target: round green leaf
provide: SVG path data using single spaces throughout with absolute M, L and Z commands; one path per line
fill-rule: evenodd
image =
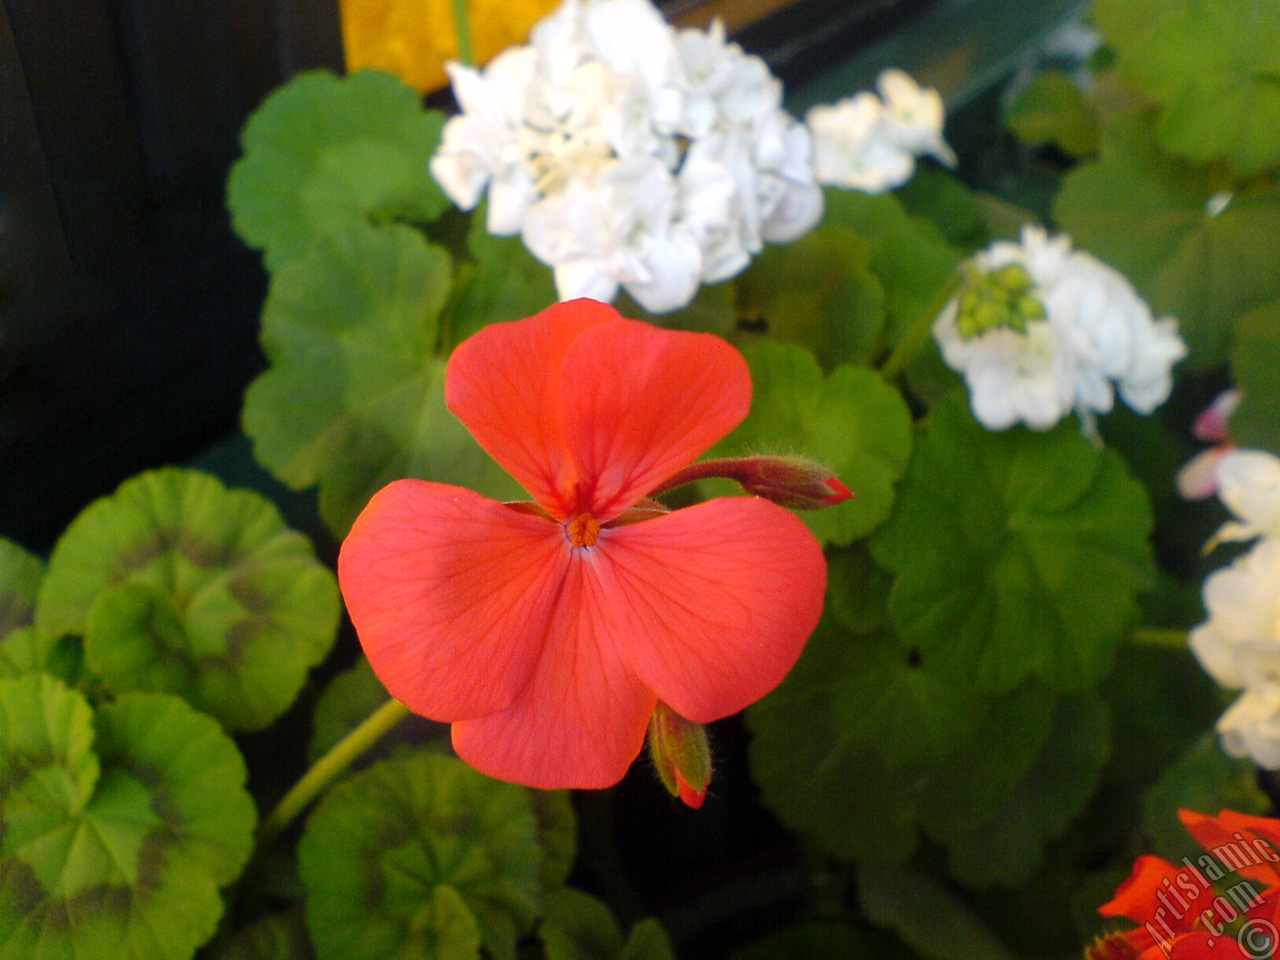
M 917 665 L 886 636 L 851 636 L 825 618 L 810 640 L 801 659 L 779 688 L 747 711 L 747 723 L 753 735 L 750 751 L 752 773 L 766 803 L 787 826 L 813 840 L 824 852 L 841 859 L 904 861 L 917 845 L 917 822 L 947 823 L 957 832 L 992 815 L 1005 795 L 1027 771 L 1048 734 L 1053 699 L 1032 686 L 1001 696 L 984 696 L 967 685 L 950 684 Z
M 287 528 L 276 507 L 256 492 L 226 489 L 215 477 L 193 471 L 166 469 L 138 475 L 84 510 L 56 544 L 38 597 L 36 627 L 48 636 L 84 635 L 86 665 L 114 691 L 149 690 L 177 693 L 218 718 L 230 730 L 255 730 L 268 724 L 290 705 L 305 681 L 308 670 L 324 658 L 335 639 L 340 608 L 335 577 L 317 561 L 308 540 Z
M 837 224 L 825 224 L 792 244 L 768 246 L 736 280 L 738 314 L 766 327 L 769 335 L 777 341 L 797 344 L 813 351 L 825 370 L 843 363 L 868 366 L 880 352 L 885 321 L 884 288 L 870 269 L 871 246 L 850 228 Z
M 843 545 L 867 534 L 890 514 L 894 496 L 894 485 L 906 467 L 911 445 L 911 417 L 900 393 L 872 371 L 843 365 L 825 379 L 813 354 L 802 347 L 763 340 L 746 345 L 743 351 L 750 366 L 754 387 L 751 414 L 716 450 L 717 455 L 732 456 L 766 453 L 800 454 L 829 466 L 855 495 L 854 499 L 825 510 L 804 512 L 801 516 L 820 540 Z
M 11 631 L 31 624 L 39 584 L 44 572 L 44 564 L 38 557 L 8 539 L 0 537 L 0 641 Z
M 622 931 L 612 912 L 606 904 L 585 892 L 563 887 L 547 899 L 545 915 L 538 929 L 538 936 L 543 945 L 546 960 L 616 960 L 623 947 Z
M 1131 115 L 1110 123 L 1104 131 L 1099 158 L 1072 171 L 1065 179 L 1054 205 L 1055 218 L 1077 243 L 1128 276 L 1158 316 L 1174 316 L 1190 351 L 1189 363 L 1202 369 L 1225 361 L 1235 319 L 1248 310 L 1280 296 L 1280 247 L 1271 240 L 1280 233 L 1280 193 L 1273 188 L 1227 193 L 1211 172 L 1161 153 L 1153 143 L 1148 121 Z
M 894 516 L 871 540 L 873 558 L 896 576 L 889 603 L 890 616 L 903 642 L 918 651 L 925 665 L 954 681 L 987 690 L 1008 690 L 1035 676 L 1061 690 L 1084 690 L 1100 682 L 1110 671 L 1117 643 L 1140 613 L 1134 595 L 1150 583 L 1153 560 L 1149 537 L 1153 522 L 1146 491 L 1130 477 L 1121 458 L 1111 450 L 1098 451 L 1071 420 L 1044 434 L 1021 429 L 989 433 L 972 417 L 964 393 L 954 393 L 933 408 L 901 486 Z
M 308 748 L 308 763 L 314 764 L 387 701 L 390 695 L 374 673 L 366 657 L 360 657 L 353 666 L 333 677 L 325 687 L 317 701 L 312 717 L 312 735 Z
M 274 277 L 263 316 L 262 345 L 273 366 L 250 385 L 245 401 L 243 427 L 254 442 L 254 456 L 283 482 L 297 490 L 319 482 L 321 514 L 334 533 L 342 536 L 373 493 L 396 478 L 411 477 L 463 484 L 501 499 L 519 499 L 520 489 L 485 453 L 444 404 L 445 357 L 438 355 L 438 318 L 450 291 L 452 267 L 448 254 L 409 228 L 355 226 L 325 239 Z
M 342 80 L 325 71 L 301 73 L 267 97 L 241 132 L 244 154 L 232 169 L 228 185 L 228 201 L 234 228 L 248 246 L 264 250 L 267 267 L 273 272 L 305 252 L 318 238 L 353 223 L 395 219 L 428 222 L 437 218 L 449 203 L 428 172 L 428 163 L 440 140 L 444 115 L 423 109 L 418 95 L 390 74 L 365 70 Z
M 1144 91 L 1164 107 L 1160 120 L 1160 138 L 1166 148 L 1200 163 L 1224 156 L 1242 176 L 1251 176 L 1280 164 L 1280 5 L 1252 0 L 1213 0 L 1209 3 L 1177 0 L 1097 0 L 1092 15 L 1109 43 L 1117 49 L 1121 70 L 1138 81 Z
M 1017 98 L 1005 111 L 1005 122 L 1022 143 L 1032 146 L 1052 144 L 1074 157 L 1088 157 L 1096 151 L 1098 142 L 1098 122 L 1084 95 L 1064 72 L 1056 70 L 1038 72 L 1019 93 Z
M 223 908 L 217 888 L 235 879 L 249 856 L 255 819 L 253 803 L 243 786 L 247 774 L 239 751 L 214 720 L 196 712 L 179 699 L 161 694 L 129 694 L 94 712 L 82 696 L 46 675 L 0 680 L 0 956 L 9 960 L 71 956 L 88 960 L 187 960 L 214 930 Z
M 307 894 L 307 924 L 320 960 L 408 960 L 478 956 L 481 944 L 499 960 L 514 960 L 517 939 L 529 930 L 541 911 L 544 854 L 538 838 L 538 825 L 526 788 L 489 779 L 455 759 L 424 750 L 407 757 L 384 761 L 338 784 L 323 799 L 309 819 L 299 848 L 300 867 Z

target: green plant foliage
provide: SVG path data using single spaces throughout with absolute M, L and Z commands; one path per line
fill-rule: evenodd
M 308 760 L 312 765 L 387 701 L 390 695 L 374 673 L 366 657 L 361 657 L 353 666 L 333 677 L 328 683 L 318 699 L 312 714 L 312 735 L 308 748 Z
M 0 537 L 0 641 L 12 630 L 31 624 L 38 588 L 44 573 L 44 564 L 38 557 L 8 539 Z
M 178 698 L 162 694 L 128 694 L 94 711 L 82 695 L 47 675 L 33 674 L 0 683 L 0 959 L 72 957 L 88 960 L 185 960 L 213 933 L 223 908 L 217 889 L 235 879 L 248 859 L 255 817 L 252 800 L 244 789 L 245 765 L 234 744 L 211 718 L 198 713 Z
M 820 624 L 796 667 L 777 690 L 747 711 L 747 723 L 753 735 L 750 751 L 752 773 L 766 803 L 789 827 L 811 839 L 824 852 L 841 859 L 903 862 L 916 847 L 918 820 L 933 834 L 944 823 L 954 836 L 993 817 L 1006 795 L 1027 773 L 1049 735 L 1054 698 L 1031 686 L 1000 696 L 985 696 L 966 684 L 951 684 L 917 665 L 888 636 L 859 637 L 848 634 L 827 618 Z
M 283 712 L 298 694 L 311 667 L 322 661 L 334 642 L 340 610 L 334 574 L 317 561 L 309 541 L 287 527 L 275 506 L 254 491 L 226 489 L 215 477 L 194 471 L 169 468 L 139 475 L 83 510 L 55 545 L 38 598 L 35 626 L 47 637 L 83 636 L 86 667 L 113 691 L 148 690 L 178 693 L 234 731 L 260 729 Z
M 947 243 L 938 227 L 928 220 L 907 215 L 900 200 L 892 194 L 873 196 L 860 191 L 826 189 L 824 193 L 826 206 L 823 224 L 844 226 L 859 235 L 871 248 L 870 270 L 880 281 L 885 293 L 885 308 L 887 316 L 886 339 L 889 344 L 896 343 L 932 306 L 939 293 L 952 277 L 962 256 Z
M 466 244 L 473 261 L 459 267 L 456 297 L 449 307 L 449 336 L 445 338 L 444 349 L 450 349 L 492 322 L 514 321 L 537 314 L 558 300 L 552 271 L 529 253 L 520 237 L 500 237 L 489 234 L 485 226 L 485 215 L 482 207 L 472 215 Z
M 828 580 L 826 610 L 840 625 L 856 634 L 868 634 L 889 629 L 887 600 L 892 584 L 892 577 L 872 560 L 865 543 L 856 543 L 845 549 L 831 549 L 827 550 Z
M 1183 808 L 1214 816 L 1224 809 L 1255 815 L 1266 815 L 1270 807 L 1270 799 L 1258 788 L 1256 768 L 1250 761 L 1228 758 L 1220 748 L 1215 734 L 1211 731 L 1205 733 L 1180 757 L 1165 769 L 1160 778 L 1145 794 L 1142 817 L 1143 829 L 1159 854 L 1175 862 L 1186 856 L 1195 861 L 1203 851 L 1177 819 L 1177 811 Z
M 79 683 L 84 678 L 84 661 L 83 642 L 81 638 L 70 636 L 54 637 L 31 626 L 13 630 L 0 640 L 0 677 L 17 677 L 32 673 L 47 673 L 69 684 Z
M 1079 158 L 1092 156 L 1098 147 L 1098 123 L 1095 115 L 1081 91 L 1064 72 L 1056 70 L 1045 70 L 1035 75 L 1005 111 L 1005 122 L 1015 135 L 1027 146 L 1054 145 L 1069 155 Z
M 884 288 L 870 269 L 871 247 L 851 229 L 837 224 L 824 224 L 793 244 L 768 246 L 736 281 L 738 315 L 767 326 L 769 336 L 777 341 L 798 344 L 813 351 L 826 371 L 842 363 L 868 366 L 880 351 L 885 321 Z
M 1226 359 L 1235 321 L 1246 311 L 1280 296 L 1280 247 L 1270 240 L 1280 234 L 1280 191 L 1264 186 L 1232 193 L 1208 170 L 1160 152 L 1153 141 L 1148 119 L 1128 114 L 1105 127 L 1098 160 L 1074 169 L 1065 179 L 1054 205 L 1055 218 L 1077 243 L 1126 275 L 1159 316 L 1174 316 L 1191 353 L 1185 363 L 1194 369 L 1214 366 Z
M 902 474 L 910 454 L 912 420 L 900 393 L 871 371 L 842 364 L 826 379 L 812 353 L 802 347 L 761 340 L 743 347 L 751 370 L 754 389 L 751 414 L 714 452 L 722 457 L 767 453 L 802 454 L 825 464 L 854 492 L 855 498 L 831 509 L 807 512 L 800 515 L 822 542 L 845 544 L 865 535 L 887 517 L 892 507 L 895 483 Z
M 1225 156 L 1238 173 L 1249 177 L 1280 163 L 1280 7 L 1251 0 L 1097 0 L 1092 15 L 1108 43 L 1117 49 L 1120 68 L 1163 107 L 1159 127 L 1161 142 L 1169 150 L 1201 163 Z
M 273 278 L 263 318 L 262 344 L 272 366 L 248 387 L 243 415 L 244 430 L 254 441 L 254 456 L 281 481 L 296 490 L 320 483 L 320 514 L 336 535 L 342 536 L 371 496 L 391 480 L 410 477 L 463 484 L 501 499 L 520 499 L 519 487 L 485 453 L 444 405 L 445 358 L 438 354 L 439 316 L 450 294 L 452 260 L 442 248 L 429 245 L 416 230 L 394 225 L 378 228 L 359 225 L 328 237 Z
M 390 74 L 367 70 L 342 79 L 323 71 L 301 73 L 269 95 L 242 130 L 243 157 L 233 166 L 228 185 L 228 201 L 234 228 L 247 245 L 264 251 L 267 268 L 273 272 L 304 253 L 317 239 L 355 222 L 433 221 L 445 210 L 449 202 L 429 174 L 428 163 L 439 142 L 444 118 L 438 111 L 424 111 L 417 94 Z
M 636 924 L 624 942 L 621 928 L 607 905 L 587 894 L 574 889 L 562 888 L 548 898 L 545 915 L 538 929 L 538 936 L 542 943 L 546 960 L 674 960 L 674 955 L 664 929 L 655 920 L 647 919 Z
M 544 857 L 537 822 L 526 788 L 489 779 L 457 760 L 428 750 L 382 762 L 338 784 L 325 796 L 310 817 L 299 850 L 300 869 L 307 894 L 307 925 L 320 960 L 364 960 L 478 957 L 481 945 L 499 960 L 514 960 L 517 939 L 531 928 L 542 910 Z
M 316 960 L 307 935 L 302 911 L 299 909 L 280 914 L 269 915 L 240 930 L 213 954 L 216 960 Z
M 920 166 L 908 182 L 892 193 L 913 221 L 928 221 L 954 249 L 949 257 L 937 246 L 935 238 L 929 241 L 942 266 L 960 251 L 972 251 L 986 246 L 992 238 L 990 224 L 984 208 L 985 199 L 972 191 L 951 174 L 933 167 Z M 946 282 L 939 272 L 936 278 Z
M 893 866 L 860 864 L 857 873 L 860 906 L 870 920 L 893 930 L 923 957 L 933 960 L 1014 960 L 1014 955 L 999 937 L 957 893 L 936 877 L 914 865 Z
M 1248 312 L 1240 320 L 1230 359 L 1233 380 L 1242 392 L 1240 403 L 1230 418 L 1230 429 L 1233 440 L 1242 447 L 1265 450 L 1280 456 L 1280 298 Z
M 985 431 L 970 414 L 965 397 L 957 392 L 933 408 L 900 488 L 894 517 L 871 539 L 872 557 L 896 576 L 888 609 L 903 643 L 918 650 L 923 663 L 943 676 L 987 690 L 1008 690 L 1035 676 L 1061 690 L 1086 690 L 1104 679 L 1112 665 L 1116 644 L 1140 614 L 1134 594 L 1150 585 L 1154 558 L 1148 541 L 1153 519 L 1144 488 L 1131 479 L 1121 458 L 1112 451 L 1095 449 L 1072 419 L 1043 434 L 1019 428 L 1000 433 Z
M 1025 882 L 1042 865 L 1044 844 L 1063 833 L 1096 789 L 1110 746 L 1106 706 L 1095 696 L 1063 697 L 1057 705 L 1051 734 L 1030 770 L 1005 800 L 999 811 L 985 823 L 950 841 L 949 872 L 967 886 L 980 889 L 997 885 L 1014 886 Z

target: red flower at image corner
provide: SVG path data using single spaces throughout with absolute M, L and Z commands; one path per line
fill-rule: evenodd
M 827 570 L 820 545 L 801 520 L 774 503 L 754 497 L 724 497 L 670 512 L 646 498 L 742 422 L 750 407 L 751 381 L 744 359 L 728 343 L 712 335 L 668 331 L 623 318 L 606 304 L 577 299 L 525 320 L 488 326 L 459 346 L 447 364 L 446 402 L 483 448 L 529 492 L 534 504 L 503 504 L 457 486 L 414 480 L 395 481 L 375 495 L 354 524 L 339 557 L 339 577 L 349 612 L 373 669 L 392 694 L 416 713 L 451 725 L 457 755 L 489 776 L 546 789 L 607 787 L 620 780 L 643 746 L 647 726 L 659 700 L 697 725 L 738 712 L 774 688 L 794 664 L 822 612 Z
M 1179 809 L 1178 818 L 1207 853 L 1194 862 L 1185 856 L 1179 865 L 1155 856 L 1138 857 L 1130 877 L 1121 884 L 1112 900 L 1098 908 L 1105 917 L 1123 916 L 1139 924 L 1134 929 L 1100 938 L 1084 952 L 1086 960 L 1260 960 L 1280 955 L 1280 820 L 1252 816 L 1225 809 L 1216 817 Z

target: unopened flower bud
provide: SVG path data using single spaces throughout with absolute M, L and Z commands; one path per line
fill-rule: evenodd
M 756 456 L 742 459 L 739 463 L 742 470 L 732 475 L 747 492 L 771 501 L 789 509 L 800 510 L 820 509 L 841 503 L 853 497 L 852 492 L 824 465 L 800 456 Z
M 693 809 L 699 809 L 703 804 L 711 777 L 710 751 L 704 726 L 685 719 L 659 700 L 650 721 L 648 739 L 650 755 L 660 778 L 669 792 Z
M 1027 322 L 1047 318 L 1047 313 L 1042 303 L 1035 295 L 1035 285 L 1023 266 L 1012 262 L 988 273 L 974 264 L 967 264 L 963 271 L 963 281 L 958 299 L 957 327 L 963 339 L 975 337 L 989 330 L 1004 327 L 1025 334 Z

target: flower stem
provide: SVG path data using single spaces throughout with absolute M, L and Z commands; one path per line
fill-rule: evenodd
M 258 834 L 259 847 L 264 847 L 283 831 L 314 799 L 355 760 L 372 747 L 387 733 L 409 714 L 409 709 L 397 700 L 391 698 L 332 748 L 306 772 L 286 794 L 260 826 Z
M 894 381 L 916 357 L 930 339 L 934 322 L 958 288 L 961 278 L 958 269 L 940 289 L 926 309 L 904 336 L 895 346 L 881 368 L 880 373 L 886 381 Z
M 1186 650 L 1188 641 L 1187 631 L 1168 628 L 1142 627 L 1134 630 L 1130 636 L 1130 641 L 1137 645 L 1159 648 L 1178 650 Z
M 453 17 L 458 47 L 458 59 L 464 66 L 475 67 L 475 58 L 471 34 L 467 0 L 453 0 L 452 5 Z

